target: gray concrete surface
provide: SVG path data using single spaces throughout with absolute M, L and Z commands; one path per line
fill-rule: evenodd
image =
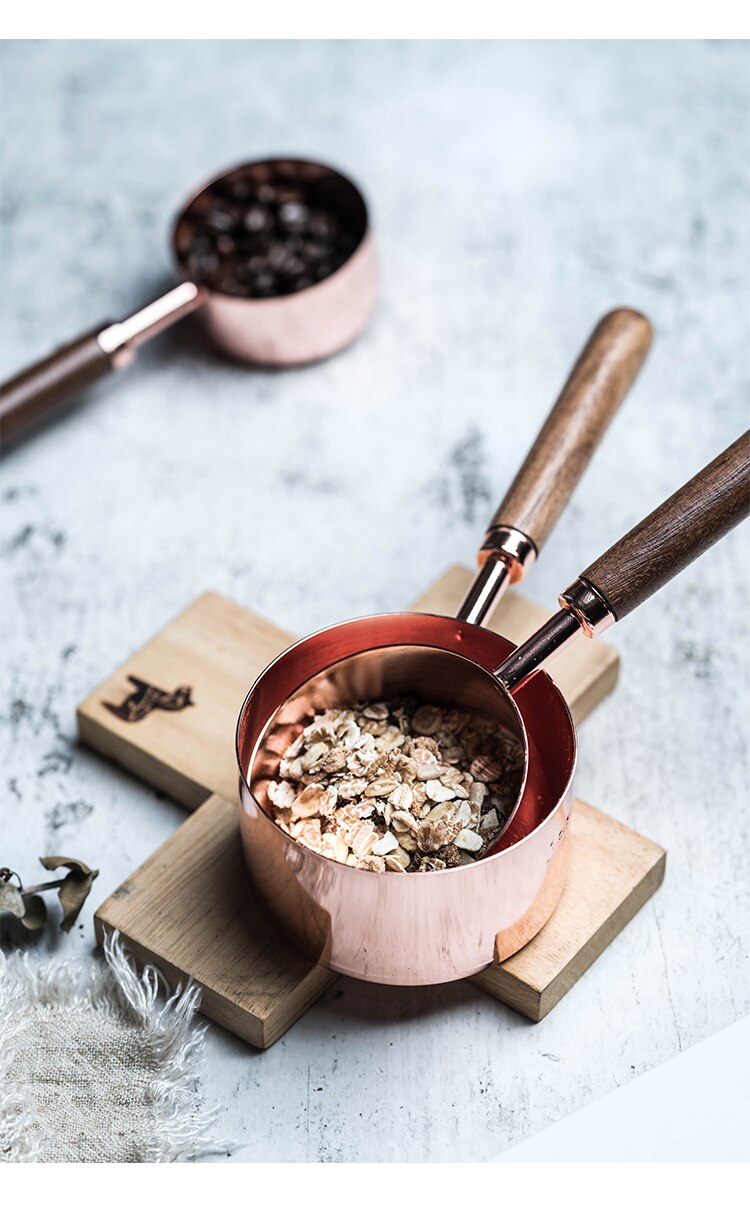
M 470 562 L 486 522 L 595 319 L 616 303 L 644 308 L 657 328 L 653 356 L 529 581 L 530 594 L 548 604 L 578 569 L 740 433 L 748 421 L 748 49 L 746 44 L 34 43 L 4 45 L 2 71 L 2 372 L 11 373 L 55 344 L 145 301 L 170 278 L 166 228 L 183 192 L 197 179 L 235 161 L 281 150 L 339 162 L 362 182 L 370 198 L 382 261 L 382 298 L 376 319 L 360 343 L 333 361 L 305 371 L 269 375 L 222 362 L 188 324 L 153 345 L 130 372 L 93 390 L 80 409 L 2 462 L 2 862 L 31 874 L 37 854 L 70 852 L 101 868 L 93 907 L 180 823 L 182 810 L 75 745 L 74 706 L 93 686 L 198 592 L 217 588 L 300 633 L 353 614 L 401 606 L 452 561 Z M 234 1160 L 475 1160 L 490 1157 L 748 1012 L 747 533 L 736 532 L 612 635 L 624 658 L 621 686 L 582 732 L 579 793 L 669 848 L 664 888 L 542 1025 L 529 1024 L 466 985 L 398 992 L 343 981 L 273 1049 L 261 1055 L 212 1027 L 204 1092 L 220 1105 Z M 32 946 L 32 956 L 92 951 L 91 906 L 81 931 Z

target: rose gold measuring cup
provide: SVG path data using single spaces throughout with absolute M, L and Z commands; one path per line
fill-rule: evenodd
M 349 345 L 363 330 L 373 310 L 377 288 L 376 260 L 364 196 L 349 179 L 328 166 L 307 160 L 271 159 L 241 165 L 210 180 L 193 193 L 173 223 L 171 245 L 177 273 L 183 282 L 120 322 L 107 322 L 61 348 L 0 386 L 0 434 L 6 442 L 15 439 L 32 423 L 99 378 L 132 363 L 139 346 L 197 309 L 215 345 L 236 359 L 259 366 L 282 367 L 306 364 L 329 356 Z M 286 172 L 290 178 L 305 182 L 331 182 L 337 203 L 345 210 L 356 243 L 345 262 L 328 277 L 296 293 L 265 298 L 246 298 L 225 294 L 187 279 L 179 260 L 177 242 L 180 224 L 197 198 L 220 185 L 228 185 L 243 174 L 268 170 Z
M 344 974 L 380 982 L 410 984 L 442 982 L 472 974 L 491 961 L 495 940 L 502 958 L 521 946 L 546 922 L 562 891 L 565 866 L 560 855 L 572 799 L 571 786 L 576 754 L 575 732 L 565 701 L 545 674 L 537 675 L 514 700 L 489 673 L 513 651 L 512 643 L 482 627 L 503 590 L 523 576 L 573 490 L 619 402 L 635 376 L 651 343 L 648 320 L 632 310 L 615 310 L 598 324 L 489 529 L 479 557 L 480 569 L 455 619 L 414 613 L 368 617 L 328 628 L 292 646 L 264 671 L 247 696 L 238 720 L 237 751 L 240 770 L 241 828 L 246 860 L 259 896 L 299 948 Z M 512 850 L 455 871 L 415 875 L 377 874 L 338 864 L 294 842 L 269 816 L 266 790 L 282 752 L 317 709 L 363 698 L 379 699 L 400 693 L 488 713 L 520 736 L 527 754 L 527 770 L 515 815 L 504 836 Z M 473 677 L 455 670 L 464 666 L 475 669 Z
M 566 838 L 576 757 L 576 731 L 562 696 L 540 667 L 582 632 L 590 638 L 632 611 L 750 512 L 750 433 L 744 435 L 589 567 L 560 597 L 561 610 L 520 648 L 463 620 L 419 614 L 387 615 L 355 620 L 320 632 L 289 648 L 259 677 L 242 707 L 237 730 L 243 850 L 260 900 L 301 950 L 337 971 L 357 978 L 392 984 L 437 983 L 468 976 L 518 950 L 542 927 L 557 903 L 565 877 Z M 407 693 L 440 705 L 474 709 L 515 733 L 526 748 L 526 775 L 517 812 L 495 848 L 474 864 L 423 874 L 380 874 L 336 862 L 298 844 L 276 825 L 267 812 L 266 783 L 277 766 L 280 749 L 298 733 L 314 708 Z

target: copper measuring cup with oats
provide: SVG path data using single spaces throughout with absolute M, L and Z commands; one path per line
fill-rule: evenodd
M 593 333 L 488 530 L 479 557 L 479 570 L 455 618 L 411 613 L 368 617 L 328 628 L 295 644 L 266 669 L 248 693 L 237 723 L 243 849 L 255 891 L 298 948 L 336 970 L 358 978 L 393 984 L 435 983 L 465 977 L 525 944 L 544 924 L 559 898 L 565 874 L 564 846 L 576 753 L 575 731 L 565 701 L 545 674 L 535 675 L 515 698 L 500 687 L 490 673 L 514 651 L 512 643 L 483 627 L 505 588 L 521 579 L 539 551 L 645 357 L 652 339 L 649 322 L 634 310 L 620 309 L 605 316 Z M 382 701 L 404 696 L 416 697 L 420 703 L 491 717 L 494 727 L 519 742 L 523 769 L 515 803 L 506 819 L 499 853 L 470 864 L 424 874 L 380 874 L 338 861 L 304 845 L 276 823 L 269 788 L 276 778 L 282 756 L 313 716 L 328 708 L 347 708 L 358 701 Z
M 348 346 L 363 330 L 373 311 L 377 289 L 376 260 L 365 199 L 351 180 L 329 166 L 309 160 L 278 158 L 242 164 L 202 184 L 189 198 L 173 223 L 171 247 L 179 284 L 137 312 L 117 322 L 104 323 L 0 385 L 0 435 L 9 442 L 91 383 L 132 363 L 140 346 L 196 310 L 215 345 L 234 359 L 259 366 L 286 367 L 306 364 L 328 357 Z M 263 206 L 281 210 L 286 205 L 288 212 L 287 228 L 300 269 L 284 274 L 283 291 L 273 293 L 273 280 L 283 266 L 283 246 L 271 246 L 268 264 L 268 215 Z M 191 257 L 190 224 L 214 217 L 216 229 L 205 228 L 210 243 Z M 247 275 L 221 271 L 221 256 L 235 256 L 238 262 L 259 259 L 259 267 Z M 311 212 L 312 231 L 304 230 L 297 196 L 302 196 Z M 264 189 L 271 194 L 271 200 L 256 202 Z M 226 202 L 212 214 L 209 207 L 217 200 Z M 338 240 L 326 259 L 327 240 Z M 341 228 L 335 236 L 330 230 L 332 222 Z M 220 261 L 216 271 L 210 262 L 212 256 Z M 237 221 L 232 225 L 233 206 Z
M 749 431 L 588 567 L 560 597 L 561 610 L 518 648 L 468 622 L 427 615 L 378 616 L 349 622 L 305 639 L 280 656 L 259 678 L 245 701 L 238 724 L 237 747 L 241 771 L 241 830 L 246 861 L 259 896 L 300 949 L 342 974 L 390 984 L 438 983 L 468 976 L 522 948 L 542 927 L 558 901 L 565 878 L 566 839 L 576 758 L 576 732 L 565 702 L 543 668 L 556 653 L 582 634 L 591 638 L 632 611 L 750 513 L 750 435 Z M 525 774 L 516 811 L 496 847 L 476 863 L 426 874 L 379 874 L 338 863 L 296 842 L 276 825 L 267 811 L 267 784 L 278 760 L 277 743 L 295 735 L 320 704 L 346 706 L 358 698 L 384 698 L 414 692 L 426 703 L 476 712 L 524 742 Z

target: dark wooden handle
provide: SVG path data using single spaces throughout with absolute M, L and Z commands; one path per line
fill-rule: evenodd
M 96 338 L 101 327 L 64 346 L 0 386 L 0 437 L 4 441 L 14 440 L 28 426 L 60 404 L 78 390 L 107 374 L 113 366 L 110 356 L 102 350 Z
M 618 621 L 632 611 L 750 514 L 750 432 L 747 432 L 585 570 L 581 576 L 600 592 Z
M 491 526 L 506 525 L 520 530 L 540 549 L 569 499 L 613 416 L 637 374 L 651 345 L 652 331 L 649 321 L 641 314 L 631 309 L 621 308 L 608 313 L 598 324 L 578 359 L 557 401 L 493 519 Z

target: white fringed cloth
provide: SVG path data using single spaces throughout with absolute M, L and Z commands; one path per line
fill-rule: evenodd
M 204 1106 L 200 1086 L 205 1030 L 193 1020 L 199 999 L 198 989 L 191 985 L 167 997 L 154 967 L 138 973 L 115 935 L 107 939 L 101 962 L 37 963 L 20 954 L 0 955 L 0 1162 L 166 1162 L 187 1160 L 218 1149 L 215 1141 L 207 1137 L 216 1115 Z

